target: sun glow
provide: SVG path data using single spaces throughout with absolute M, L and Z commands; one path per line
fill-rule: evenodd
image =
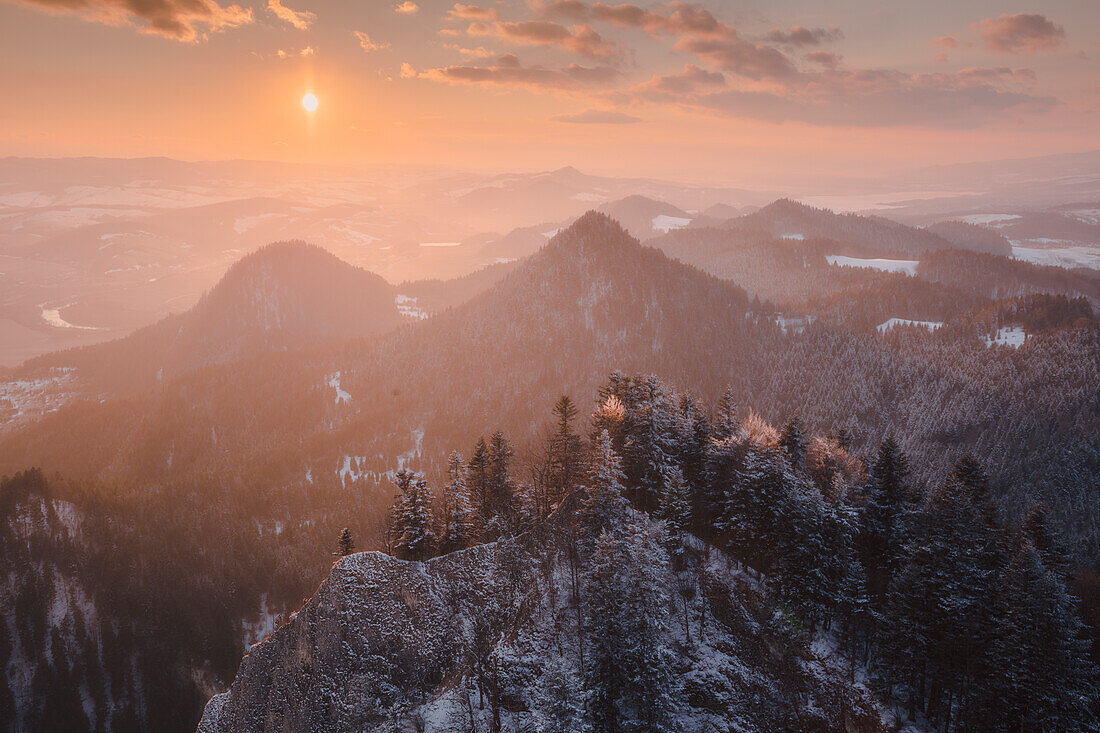
M 304 109 L 308 112 L 312 112 L 316 110 L 319 103 L 317 97 L 311 92 L 305 94 L 302 98 L 301 102 Z

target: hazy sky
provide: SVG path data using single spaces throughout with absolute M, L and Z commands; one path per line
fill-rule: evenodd
M 336 2 L 332 0 L 74 0 L 0 0 L 0 155 L 165 155 L 187 159 L 251 158 L 314 162 L 442 164 L 490 170 L 535 169 L 571 165 L 594 172 L 737 181 L 763 174 L 867 174 L 920 165 L 1100 149 L 1100 3 L 1096 0 L 887 2 L 875 0 L 607 4 L 582 0 L 504 0 L 477 6 L 432 0 Z M 316 94 L 320 107 L 308 114 L 300 103 L 306 91 Z

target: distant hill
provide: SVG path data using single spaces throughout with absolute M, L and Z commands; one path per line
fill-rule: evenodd
M 925 251 L 954 248 L 958 245 L 931 231 L 909 227 L 884 218 L 835 213 L 826 209 L 813 208 L 789 199 L 781 199 L 753 213 L 730 221 L 724 226 L 735 229 L 765 232 L 775 236 L 797 239 L 825 238 L 855 245 L 880 256 L 905 256 L 911 258 L 919 257 Z M 1002 248 L 998 248 L 998 253 L 1009 254 Z M 987 247 L 981 246 L 981 251 L 990 251 Z M 964 248 L 973 249 L 977 247 L 973 245 Z
M 18 372 L 26 375 L 41 367 L 74 367 L 79 377 L 87 381 L 94 392 L 125 393 L 148 388 L 154 384 L 201 368 L 271 351 L 299 348 L 330 340 L 369 335 L 397 327 L 403 320 L 395 304 L 393 287 L 379 276 L 346 263 L 321 248 L 296 241 L 270 244 L 236 262 L 219 282 L 191 310 L 167 318 L 116 341 L 40 357 L 25 364 Z
M 1012 255 L 1011 242 L 1004 235 L 984 227 L 957 220 L 949 220 L 930 225 L 925 229 L 947 240 L 957 247 L 961 249 L 1005 255 Z
M 669 203 L 638 195 L 633 195 L 600 206 L 598 211 L 616 220 L 633 236 L 642 240 L 677 229 L 686 227 L 694 219 L 691 214 Z

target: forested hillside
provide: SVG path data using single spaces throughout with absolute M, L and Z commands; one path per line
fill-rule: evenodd
M 511 448 L 501 434 L 477 443 L 467 463 L 455 454 L 437 496 L 422 476 L 400 471 L 387 548 L 406 563 L 373 553 L 345 557 L 303 609 L 248 654 L 230 691 L 209 703 L 200 731 L 259 730 L 272 724 L 297 729 L 402 726 L 500 731 L 532 725 L 539 731 L 701 730 L 882 731 L 902 720 L 942 731 L 1093 730 L 1098 681 L 1069 582 L 1066 548 L 1043 505 L 1034 506 L 1021 524 L 1006 523 L 990 499 L 990 487 L 980 464 L 963 457 L 943 482 L 927 491 L 911 481 L 908 458 L 890 438 L 864 458 L 848 452 L 846 436 L 808 436 L 794 420 L 778 430 L 751 413 L 743 420 L 727 397 L 709 417 L 695 397 L 669 392 L 656 378 L 613 375 L 599 393 L 587 440 L 575 431 L 576 409 L 566 397 L 556 403 L 557 428 L 545 441 L 530 482 L 516 479 Z M 341 553 L 353 551 L 345 531 Z

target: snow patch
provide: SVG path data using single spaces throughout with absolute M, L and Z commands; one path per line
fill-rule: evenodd
M 418 298 L 402 294 L 395 295 L 395 304 L 401 316 L 417 320 L 427 319 L 430 314 L 418 306 Z
M 337 371 L 328 381 L 328 386 L 332 387 L 335 391 L 335 405 L 350 404 L 352 398 L 350 394 L 341 388 L 341 372 Z
M 1068 244 L 1067 240 L 1037 239 L 1012 241 L 1012 257 L 1038 265 L 1066 267 L 1083 267 L 1100 270 L 1100 247 L 1092 245 L 1076 245 L 1056 247 L 1029 247 L 1022 244 Z
M 991 338 L 988 336 L 982 337 L 987 346 L 1007 346 L 1013 348 L 1018 348 L 1026 342 L 1028 336 L 1023 327 L 1015 326 L 1001 327 L 995 336 Z
M 1021 219 L 1021 215 L 998 213 L 990 214 L 975 214 L 959 217 L 959 220 L 969 224 L 1002 227 L 1009 223 Z
M 666 215 L 658 215 L 652 219 L 651 226 L 654 231 L 669 232 L 670 230 L 681 229 L 688 226 L 693 220 L 690 218 L 677 217 Z
M 943 322 L 929 321 L 924 321 L 896 318 L 891 318 L 876 327 L 877 332 L 884 333 L 897 326 L 918 326 L 923 327 L 931 331 L 935 331 L 943 326 Z
M 871 259 L 857 258 L 840 255 L 829 255 L 825 258 L 830 265 L 844 266 L 873 269 L 895 273 L 903 273 L 916 277 L 919 260 Z

